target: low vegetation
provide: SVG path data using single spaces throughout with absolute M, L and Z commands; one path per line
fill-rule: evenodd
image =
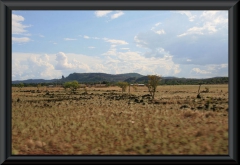
M 153 154 L 156 155 L 184 155 L 189 154 L 194 155 L 217 154 L 224 155 L 228 154 L 228 85 L 208 85 L 208 92 L 201 92 L 201 98 L 197 98 L 199 85 L 184 85 L 174 86 L 171 85 L 167 86 L 158 86 L 156 89 L 154 103 L 147 87 L 137 87 L 137 91 L 131 89 L 131 93 L 123 92 L 120 87 L 114 87 L 98 88 L 94 87 L 88 88 L 76 88 L 75 93 L 70 94 L 62 88 L 58 87 L 48 88 L 40 88 L 38 93 L 36 87 L 24 87 L 19 91 L 18 87 L 12 87 L 12 154 L 19 155 L 42 155 L 46 154 L 57 155 L 81 155 L 88 154 L 107 155 L 111 154 L 116 155 L 143 155 Z
M 129 84 L 126 82 L 118 82 L 117 85 L 122 89 L 122 93 L 126 91 L 126 89 Z
M 64 87 L 65 91 L 69 88 L 70 88 L 72 92 L 76 91 L 77 87 L 78 89 L 79 87 L 78 81 L 74 81 L 70 82 L 65 82 L 63 85 L 63 89 Z

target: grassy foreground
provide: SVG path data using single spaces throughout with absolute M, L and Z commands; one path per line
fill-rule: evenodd
M 17 88 L 12 88 L 12 154 L 20 155 L 67 154 L 65 155 L 101 154 L 114 154 L 127 155 L 132 154 L 136 155 L 141 154 L 171 155 L 186 154 L 228 154 L 228 85 L 209 85 L 209 93 L 202 93 L 202 98 L 196 98 L 198 86 L 190 85 L 180 86 L 158 86 L 156 96 L 156 103 L 151 104 L 148 99 L 142 96 L 148 94 L 146 87 L 138 87 L 137 91 L 131 90 L 131 98 L 128 97 L 126 93 L 122 95 L 119 88 L 115 87 L 103 88 L 88 88 L 88 94 L 83 94 L 83 89 L 79 89 L 76 94 L 69 94 L 70 92 L 60 88 L 41 88 L 38 93 L 36 88 L 22 88 L 21 91 Z M 205 90 L 203 85 L 201 90 Z

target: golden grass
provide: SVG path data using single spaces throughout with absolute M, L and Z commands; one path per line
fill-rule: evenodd
M 87 88 L 89 95 L 85 96 L 79 95 L 85 91 L 79 88 L 77 95 L 70 95 L 65 90 L 60 88 L 57 90 L 52 89 L 50 93 L 54 94 L 52 99 L 42 88 L 42 93 L 19 92 L 17 88 L 13 88 L 12 99 L 12 154 L 26 155 L 45 154 L 63 154 L 70 155 L 95 154 L 99 155 L 110 154 L 154 154 L 158 155 L 187 154 L 228 154 L 228 113 L 226 110 L 228 107 L 228 85 L 209 85 L 210 93 L 202 93 L 203 99 L 196 99 L 198 86 L 186 86 L 161 86 L 157 88 L 156 98 L 161 104 L 148 104 L 136 103 L 128 104 L 128 100 L 110 100 L 105 98 L 109 95 L 107 90 L 121 90 L 117 87 L 101 88 Z M 137 92 L 130 91 L 137 96 L 148 94 L 146 87 L 138 87 Z M 205 104 L 211 99 L 210 108 L 205 108 Z M 93 99 L 78 99 L 81 97 L 89 97 L 90 95 Z M 198 107 L 204 107 L 203 109 L 198 109 Z M 28 87 L 21 90 L 28 90 Z M 120 95 L 122 93 L 114 91 Z M 19 97 L 20 101 L 16 102 Z

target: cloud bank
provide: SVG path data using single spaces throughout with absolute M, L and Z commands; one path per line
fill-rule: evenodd
M 23 22 L 25 20 L 23 16 L 14 14 L 12 14 L 12 35 L 15 35 L 15 37 L 12 37 L 12 43 L 25 43 L 30 41 L 31 39 L 27 37 L 16 37 L 16 35 L 24 35 L 28 36 L 31 35 L 25 32 L 27 32 L 26 28 L 31 27 L 30 25 L 24 25 Z

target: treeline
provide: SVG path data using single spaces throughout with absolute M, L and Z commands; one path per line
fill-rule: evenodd
M 228 84 L 228 77 L 217 77 L 217 78 L 201 79 L 193 79 L 181 78 L 167 79 L 163 79 L 160 81 L 160 85 L 190 85 L 207 84 Z
M 200 79 L 196 79 L 180 78 L 164 79 L 164 78 L 160 81 L 159 85 L 191 85 L 208 84 L 228 84 L 228 77 L 215 77 L 217 78 Z M 65 83 L 63 82 L 52 82 L 50 83 L 21 83 L 25 86 L 23 87 L 36 87 L 40 84 L 42 86 L 47 86 L 52 85 L 57 86 L 61 86 Z M 83 83 L 79 82 L 81 84 L 93 85 L 98 84 L 106 84 L 106 86 L 117 85 L 118 82 L 114 82 L 103 81 L 99 82 L 87 82 Z M 135 79 L 137 81 L 131 81 L 131 83 L 139 83 L 146 84 L 147 82 L 147 80 L 138 81 Z M 12 84 L 12 87 L 19 87 L 19 84 Z
M 24 83 L 23 82 L 16 84 L 12 84 L 12 87 L 19 87 L 19 84 L 21 84 L 25 87 L 38 87 L 39 85 L 43 87 L 46 86 L 46 87 L 50 85 L 57 86 L 64 86 L 62 85 L 66 82 L 58 82 L 44 83 L 46 82 L 42 83 Z M 106 86 L 115 85 L 117 85 L 117 82 L 111 82 L 104 81 L 100 82 L 97 82 L 99 83 L 93 82 L 87 82 L 83 83 L 79 82 L 79 84 L 93 85 L 100 84 L 106 84 Z
M 167 77 L 162 77 L 162 78 L 159 84 L 162 85 L 197 85 L 201 83 L 202 84 L 228 84 L 228 77 L 218 77 L 203 79 L 199 79 L 185 78 Z M 146 84 L 148 81 L 148 77 L 146 76 L 136 79 L 137 78 L 129 78 L 125 80 L 125 82 L 132 83 Z
M 17 84 L 12 84 L 12 87 L 19 87 L 19 85 L 20 84 L 23 84 L 24 87 L 38 87 L 39 85 L 40 84 L 42 86 L 47 86 L 52 85 L 57 86 L 55 85 L 60 85 L 62 84 L 58 84 L 54 83 L 56 84 L 53 83 L 21 83 Z

